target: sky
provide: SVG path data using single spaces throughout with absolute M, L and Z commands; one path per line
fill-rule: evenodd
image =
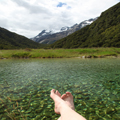
M 77 23 L 78 24 L 85 20 L 87 20 L 91 18 L 95 18 L 100 16 L 102 12 L 113 6 L 119 2 L 120 2 L 120 0 L 0 0 L 0 27 L 4 28 L 8 30 L 27 37 L 30 38 L 37 36 L 42 30 L 48 30 L 59 31 L 62 27 L 66 26 L 70 27 Z

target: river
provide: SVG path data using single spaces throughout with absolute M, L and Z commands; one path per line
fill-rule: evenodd
M 20 120 L 20 118 L 28 120 L 56 120 L 59 116 L 54 113 L 54 104 L 52 100 L 49 95 L 50 95 L 50 90 L 54 88 L 58 90 L 62 94 L 69 90 L 73 94 L 74 98 L 75 107 L 77 112 L 85 117 L 89 120 L 106 120 L 114 120 L 120 119 L 120 58 L 102 58 L 92 59 L 69 58 L 65 59 L 18 59 L 0 60 L 0 119 L 3 120 L 15 119 Z

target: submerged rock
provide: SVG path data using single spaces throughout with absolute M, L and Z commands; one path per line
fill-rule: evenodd
M 108 107 L 106 110 L 106 114 L 107 114 L 111 113 L 115 111 L 115 109 L 111 107 Z
M 112 115 L 112 118 L 116 120 L 120 120 L 120 114 L 116 114 Z

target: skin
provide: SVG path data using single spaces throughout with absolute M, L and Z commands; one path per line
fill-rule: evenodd
M 73 99 L 73 97 L 71 93 L 70 92 L 66 92 L 66 94 L 64 94 L 61 96 L 61 95 L 57 90 L 56 93 L 59 97 L 61 97 L 61 100 L 62 98 L 71 109 L 75 110 Z M 61 117 L 59 117 L 58 120 L 61 120 Z
M 50 96 L 53 100 L 55 104 L 55 108 L 54 109 L 55 113 L 59 114 L 62 116 L 57 120 L 87 120 L 82 116 L 78 114 L 78 113 L 74 111 L 75 107 L 74 109 L 73 97 L 71 93 L 70 92 L 66 92 L 66 94 L 63 94 L 61 97 L 61 94 L 57 91 L 56 91 L 53 89 L 52 88 Z

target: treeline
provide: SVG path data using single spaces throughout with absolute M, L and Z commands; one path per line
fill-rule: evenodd
M 0 27 L 0 49 L 13 49 L 28 48 L 40 48 L 41 46 L 41 45 L 23 36 L 19 35 L 15 33 L 13 33 L 5 29 Z
M 90 25 L 89 25 L 74 33 L 58 41 L 51 45 L 52 48 L 75 48 L 96 47 L 120 47 L 120 1 L 118 4 L 110 8 L 101 14 L 101 16 L 94 22 Z

